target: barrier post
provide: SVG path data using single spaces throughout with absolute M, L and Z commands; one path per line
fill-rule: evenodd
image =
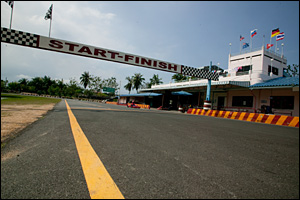
M 206 110 L 210 110 L 211 108 L 210 94 L 211 92 L 211 79 L 208 79 L 208 82 L 206 96 L 206 101 L 205 99 L 203 109 Z M 212 63 L 212 61 L 210 61 L 209 72 L 211 71 Z

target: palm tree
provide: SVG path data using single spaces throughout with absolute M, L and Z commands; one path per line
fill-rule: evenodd
M 26 91 L 28 86 L 27 87 L 28 83 L 28 80 L 25 78 L 23 78 L 18 81 L 20 85 L 20 88 L 21 92 L 24 91 Z
M 162 83 L 163 83 L 162 78 L 159 78 L 157 73 L 157 75 L 154 74 L 152 78 L 150 78 L 150 84 L 153 85 L 158 85 Z
M 129 95 L 131 90 L 133 87 L 133 76 L 132 78 L 130 77 L 126 77 L 126 79 L 128 82 L 124 87 L 125 89 L 129 91 Z
M 175 80 L 175 82 L 179 82 L 184 80 L 188 80 L 188 77 L 181 74 L 174 74 L 172 77 L 173 80 Z
M 145 79 L 141 76 L 144 76 L 139 73 L 135 73 L 133 77 L 133 88 L 136 89 L 137 93 L 138 91 L 138 89 L 142 86 Z
M 83 84 L 83 85 L 86 90 L 86 87 L 90 84 L 91 80 L 91 75 L 90 77 L 89 72 L 85 72 L 81 75 L 80 80 L 81 80 L 80 83 Z

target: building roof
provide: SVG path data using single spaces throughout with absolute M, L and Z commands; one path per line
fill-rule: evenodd
M 208 82 L 196 82 L 192 81 L 190 82 L 185 82 L 173 84 L 171 85 L 172 84 L 159 85 L 154 88 L 143 89 L 139 90 L 142 92 L 145 91 L 154 91 L 178 89 L 183 89 L 181 90 L 187 89 L 193 87 L 206 87 L 208 84 Z M 212 86 L 217 85 L 231 85 L 248 88 L 250 85 L 250 81 L 212 81 L 211 84 Z
M 278 78 L 269 80 L 265 82 L 261 83 L 257 83 L 253 85 L 252 85 L 248 87 L 254 89 L 257 88 L 275 87 L 277 87 L 275 88 L 282 87 L 290 87 L 299 86 L 299 77 L 280 77 Z
M 155 93 L 149 92 L 151 93 L 146 93 L 132 94 L 128 94 L 120 95 L 120 97 L 146 97 L 155 96 L 159 96 L 163 94 Z

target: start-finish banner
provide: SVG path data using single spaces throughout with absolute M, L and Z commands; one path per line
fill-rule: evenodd
M 154 59 L 126 53 L 103 48 L 96 47 L 88 45 L 72 42 L 54 38 L 46 37 L 35 34 L 29 33 L 1 27 L 1 42 L 4 42 L 19 45 L 41 49 L 76 55 L 94 58 L 104 60 L 126 64 L 149 68 L 159 70 L 191 76 L 201 78 L 209 79 L 218 81 L 219 77 L 217 73 L 210 72 L 191 67 L 176 64 Z

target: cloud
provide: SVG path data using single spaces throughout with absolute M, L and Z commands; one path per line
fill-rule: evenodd
M 21 79 L 24 78 L 30 80 L 32 77 L 33 79 L 33 77 L 26 75 L 22 74 L 18 74 L 20 75 L 16 75 L 17 79 Z

